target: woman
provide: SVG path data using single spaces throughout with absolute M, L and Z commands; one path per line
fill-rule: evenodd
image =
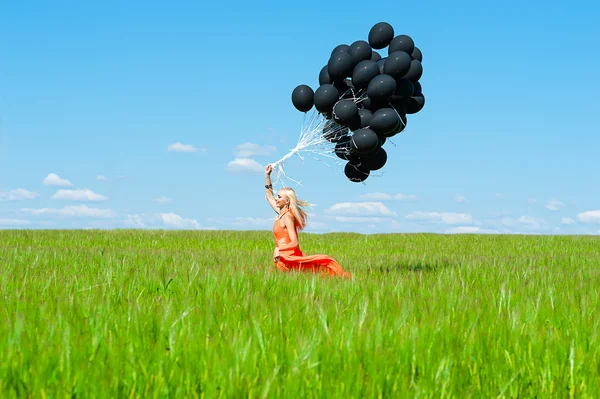
M 290 188 L 282 188 L 274 198 L 270 177 L 273 168 L 270 164 L 266 169 L 266 197 L 271 206 L 278 215 L 273 229 L 276 245 L 273 257 L 274 265 L 278 270 L 285 271 L 296 270 L 322 273 L 328 275 L 350 277 L 350 273 L 343 270 L 341 266 L 333 258 L 322 254 L 307 256 L 300 250 L 298 239 L 298 230 L 304 229 L 308 215 L 301 207 L 311 205 L 297 198 L 294 190 Z

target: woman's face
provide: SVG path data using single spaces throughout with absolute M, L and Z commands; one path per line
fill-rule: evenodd
M 288 197 L 284 192 L 280 191 L 279 190 L 277 197 L 276 196 L 276 201 L 277 207 L 281 209 L 282 208 L 288 203 Z

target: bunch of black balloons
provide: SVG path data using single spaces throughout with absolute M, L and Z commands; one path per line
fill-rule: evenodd
M 354 182 L 361 182 L 367 179 L 372 171 L 381 169 L 387 163 L 387 152 L 382 148 L 386 139 L 403 131 L 407 124 L 407 114 L 415 114 L 424 107 L 425 100 L 419 80 L 423 72 L 421 51 L 410 36 L 404 34 L 395 36 L 394 28 L 387 22 L 381 22 L 374 25 L 369 32 L 368 41 L 359 40 L 349 45 L 341 44 L 334 48 L 328 61 L 319 74 L 319 86 L 315 92 L 309 85 L 299 85 L 292 91 L 292 103 L 300 112 L 307 112 L 314 107 L 327 120 L 322 130 L 323 137 L 335 145 L 335 154 L 347 162 L 344 171 L 347 178 Z M 376 50 L 387 48 L 387 57 L 382 57 Z

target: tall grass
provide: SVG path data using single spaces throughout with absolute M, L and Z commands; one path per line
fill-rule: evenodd
M 252 397 L 319 398 L 406 397 L 600 397 L 599 283 L 600 279 L 600 240 L 596 237 L 455 235 L 363 235 L 353 234 L 301 235 L 302 249 L 309 254 L 324 253 L 332 256 L 355 275 L 351 281 L 292 273 L 271 273 L 273 238 L 270 232 L 63 231 L 0 231 L 0 309 L 4 320 L 0 325 L 0 397 Z

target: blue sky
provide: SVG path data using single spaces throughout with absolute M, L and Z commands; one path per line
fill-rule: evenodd
M 390 22 L 398 33 L 410 34 L 423 53 L 425 109 L 409 117 L 407 130 L 385 145 L 389 160 L 378 176 L 371 176 L 363 185 L 347 181 L 340 165 L 329 167 L 316 160 L 291 158 L 285 171 L 303 185 L 290 184 L 303 199 L 316 204 L 307 232 L 353 231 L 363 233 L 390 232 L 481 232 L 553 234 L 600 234 L 599 131 L 597 122 L 600 61 L 596 44 L 600 31 L 596 20 L 600 7 L 591 1 L 570 5 L 564 2 L 526 2 L 512 1 L 342 2 L 326 7 L 315 1 L 292 2 L 179 2 L 172 4 L 153 2 L 2 2 L 0 10 L 0 228 L 124 228 L 271 229 L 274 214 L 264 199 L 264 166 L 284 156 L 296 143 L 304 117 L 291 104 L 291 92 L 298 83 L 318 87 L 318 74 L 335 45 L 366 39 L 370 28 L 379 21 Z

